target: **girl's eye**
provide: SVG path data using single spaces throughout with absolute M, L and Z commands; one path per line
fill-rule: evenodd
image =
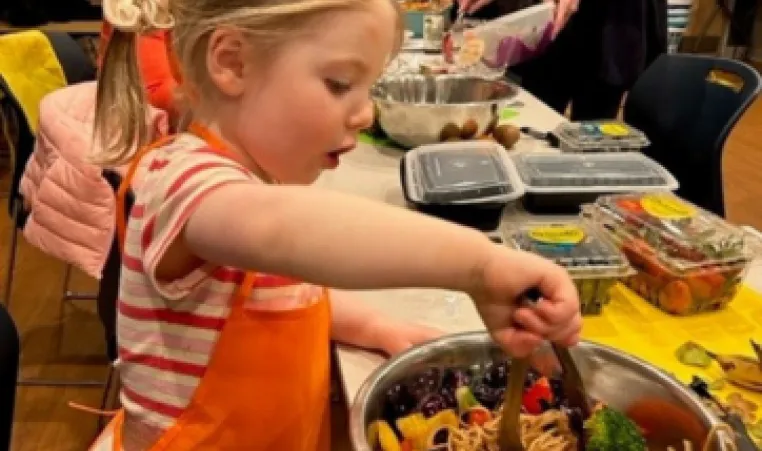
M 347 83 L 334 80 L 330 79 L 326 79 L 325 82 L 327 87 L 333 94 L 337 95 L 341 95 L 346 93 L 351 90 L 351 85 Z

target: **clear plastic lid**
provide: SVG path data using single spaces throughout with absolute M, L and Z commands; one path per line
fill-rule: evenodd
M 630 274 L 632 270 L 625 256 L 611 240 L 598 229 L 583 221 L 565 221 L 563 222 L 533 222 L 520 224 L 508 232 L 507 237 L 508 244 L 517 249 L 537 254 L 549 259 L 566 268 L 574 278 L 599 278 L 622 277 Z
M 414 149 L 406 154 L 406 181 L 409 196 L 414 201 L 433 204 L 462 203 L 507 202 L 517 199 L 523 194 L 523 189 L 514 166 L 503 147 L 496 143 L 485 141 L 454 142 L 422 146 Z
M 593 210 L 600 214 L 597 219 L 620 239 L 635 239 L 646 245 L 668 266 L 679 272 L 707 266 L 722 264 L 727 265 L 747 263 L 751 258 L 743 230 L 728 223 L 721 218 L 667 192 L 656 192 L 603 196 L 596 201 Z
M 607 151 L 637 150 L 649 146 L 650 142 L 644 133 L 621 121 L 605 120 L 607 121 L 590 121 L 563 123 L 554 130 L 554 135 L 559 139 L 562 149 L 584 152 Z
M 569 193 L 600 192 L 619 192 L 661 190 L 675 190 L 678 186 L 676 179 L 659 164 L 640 153 L 634 152 L 590 154 L 565 154 L 536 152 L 516 154 L 514 160 L 516 167 L 528 193 L 564 194 Z

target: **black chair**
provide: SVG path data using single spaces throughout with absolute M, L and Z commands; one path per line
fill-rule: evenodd
M 760 76 L 753 68 L 739 61 L 705 56 L 678 54 L 664 54 L 657 59 L 638 80 L 629 93 L 624 109 L 624 120 L 645 133 L 653 144 L 643 152 L 659 162 L 675 175 L 680 184 L 677 194 L 701 207 L 725 217 L 722 177 L 722 158 L 724 145 L 730 132 L 742 115 L 759 94 L 762 83 Z
M 116 328 L 117 305 L 121 266 L 121 251 L 118 238 L 115 234 L 106 262 L 103 269 L 103 274 L 99 286 L 97 301 L 98 313 L 105 330 L 108 356 L 111 361 L 117 359 Z M 116 196 L 123 178 L 116 172 L 109 170 L 103 170 L 103 177 L 113 189 Z M 132 191 L 128 191 L 125 200 L 125 217 L 128 217 L 134 203 L 134 196 Z
M 0 451 L 6 451 L 10 449 L 12 426 L 19 367 L 20 349 L 19 336 L 15 324 L 5 308 L 0 304 Z

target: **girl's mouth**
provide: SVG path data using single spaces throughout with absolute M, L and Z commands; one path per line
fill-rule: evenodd
M 334 169 L 339 166 L 340 158 L 343 154 L 345 154 L 354 149 L 355 145 L 350 145 L 352 146 L 347 146 L 328 153 L 326 157 L 327 163 L 326 165 L 328 169 Z

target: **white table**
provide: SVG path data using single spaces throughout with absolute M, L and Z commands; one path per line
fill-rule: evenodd
M 438 290 L 407 289 L 401 290 L 367 291 L 357 292 L 358 298 L 385 313 L 403 320 L 414 321 L 453 333 L 485 329 L 469 298 L 465 294 Z M 317 184 L 324 187 L 356 194 L 400 206 L 405 205 L 399 182 L 399 162 L 402 152 L 386 149 L 378 149 L 366 144 L 360 144 L 356 150 L 343 157 L 340 169 L 324 174 Z M 338 351 L 339 365 L 347 401 L 351 404 L 364 381 L 384 360 L 383 356 L 358 349 L 341 346 Z M 519 115 L 508 122 L 520 126 L 527 126 L 542 130 L 552 130 L 565 119 L 528 93 L 522 91 L 516 99 L 525 105 L 518 109 Z M 516 146 L 516 151 L 534 151 L 551 150 L 545 143 L 529 138 L 523 138 Z M 503 224 L 527 219 L 528 214 L 509 207 L 504 215 Z M 762 268 L 750 271 L 747 283 L 762 292 Z

